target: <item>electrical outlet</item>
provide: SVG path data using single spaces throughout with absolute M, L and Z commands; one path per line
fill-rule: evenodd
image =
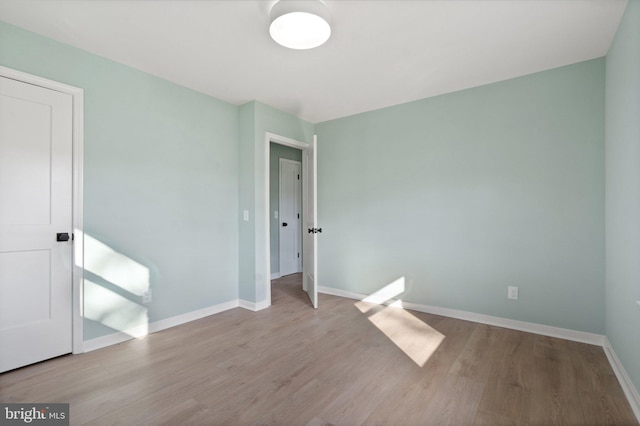
M 151 289 L 149 289 L 142 293 L 142 303 L 145 304 L 151 303 L 152 299 L 152 294 Z
M 249 221 L 249 210 L 243 210 L 243 220 L 245 221 Z
M 278 219 L 278 211 L 274 211 L 274 219 Z
M 518 300 L 518 287 L 516 286 L 508 286 L 508 299 L 513 300 Z

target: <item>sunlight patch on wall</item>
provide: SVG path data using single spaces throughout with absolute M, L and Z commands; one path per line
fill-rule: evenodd
M 89 319 L 99 322 L 113 329 L 124 332 L 134 337 L 141 337 L 148 334 L 148 313 L 145 307 L 126 298 L 91 281 L 84 279 L 84 316 Z
M 148 268 L 120 253 L 98 240 L 85 233 L 84 238 L 85 257 L 84 260 L 84 268 L 88 271 L 125 290 L 137 296 L 141 296 L 149 289 L 150 277 L 150 273 Z
M 98 322 L 112 329 L 123 332 L 134 337 L 146 336 L 148 332 L 148 309 L 139 302 L 138 298 L 148 293 L 150 286 L 150 272 L 148 268 L 105 244 L 90 235 L 84 234 L 84 270 L 100 278 L 93 281 L 85 276 L 83 294 L 84 302 L 83 317 Z
M 388 304 L 392 306 L 402 307 L 402 300 L 393 300 L 405 291 L 405 277 L 403 276 L 380 289 L 354 305 L 364 313 L 370 310 L 374 306 L 384 304 Z
M 361 301 L 354 303 L 360 311 L 368 316 L 368 320 L 373 324 L 413 361 L 419 366 L 423 366 L 438 348 L 445 336 L 409 312 L 402 308 L 402 301 L 396 298 L 405 291 L 405 277 L 401 277 Z

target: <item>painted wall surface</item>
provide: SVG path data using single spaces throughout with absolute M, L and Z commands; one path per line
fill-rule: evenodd
M 238 298 L 238 109 L 234 106 L 111 61 L 0 22 L 0 65 L 23 71 L 82 88 L 85 96 L 84 221 L 86 234 L 85 245 L 85 340 L 232 300 Z M 142 305 L 140 293 L 146 286 L 152 290 L 153 302 Z
M 240 253 L 244 254 L 253 251 L 252 263 L 245 258 L 241 259 L 241 273 L 240 289 L 241 299 L 251 302 L 262 302 L 266 301 L 270 276 L 270 265 L 267 261 L 270 249 L 270 243 L 267 236 L 268 218 L 267 204 L 269 199 L 267 174 L 268 168 L 268 160 L 265 137 L 266 131 L 305 143 L 310 143 L 313 136 L 313 124 L 259 102 L 254 101 L 240 107 L 245 109 L 248 116 L 253 114 L 253 129 L 254 133 L 251 147 L 249 138 L 241 137 L 242 162 L 253 160 L 253 170 L 243 167 L 240 178 L 240 188 L 241 210 L 246 209 L 250 210 L 250 226 L 242 221 L 240 241 Z
M 279 211 L 279 170 L 280 172 L 279 162 L 280 158 L 297 161 L 302 163 L 302 151 L 297 149 L 274 143 L 270 143 L 270 193 L 269 197 L 270 203 L 270 238 L 271 268 L 271 275 L 280 271 L 279 259 L 279 234 L 280 220 L 275 218 L 274 211 Z
M 407 288 L 398 298 L 408 301 L 595 333 L 604 333 L 604 62 L 603 58 L 519 78 L 318 124 L 319 223 L 324 230 L 319 240 L 319 285 L 369 294 L 404 276 Z M 519 301 L 506 300 L 508 285 L 520 287 Z
M 239 128 L 238 132 L 239 138 L 239 216 L 240 223 L 239 232 L 239 299 L 247 301 L 255 302 L 255 249 L 252 242 L 255 237 L 255 197 L 254 193 L 255 171 L 254 167 L 255 161 L 255 102 L 250 102 L 239 107 Z M 248 221 L 244 220 L 243 213 L 246 209 L 249 214 Z
M 640 389 L 640 340 L 637 333 L 640 328 L 640 307 L 636 302 L 640 297 L 640 1 L 632 0 L 629 4 L 607 56 L 606 67 L 606 276 L 606 333 L 625 369 L 634 383 L 636 389 Z

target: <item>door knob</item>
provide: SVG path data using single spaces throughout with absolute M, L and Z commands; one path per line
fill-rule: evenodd
M 288 223 L 284 222 L 282 224 L 283 228 L 284 227 L 288 226 Z
M 56 241 L 60 242 L 64 242 L 69 241 L 70 237 L 68 233 L 57 233 L 56 236 Z

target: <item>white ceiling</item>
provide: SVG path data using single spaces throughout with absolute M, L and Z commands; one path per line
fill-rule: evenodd
M 628 0 L 562 0 L 370 1 L 326 0 L 332 15 L 332 36 L 324 46 L 306 51 L 289 50 L 276 44 L 268 36 L 269 10 L 275 1 L 245 0 L 212 1 L 32 0 L 0 0 L 0 20 L 58 40 L 237 105 L 256 100 L 291 113 L 314 123 L 507 79 L 606 55 Z

